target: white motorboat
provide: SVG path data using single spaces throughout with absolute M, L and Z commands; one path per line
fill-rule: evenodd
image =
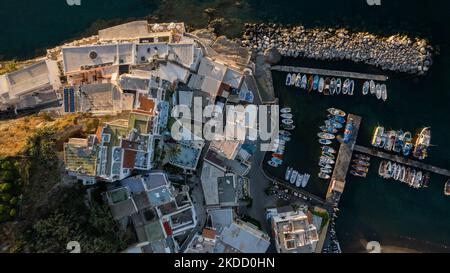
M 382 84 L 381 87 L 381 97 L 383 101 L 386 101 L 388 97 L 387 90 L 387 88 L 385 84 Z
M 325 86 L 325 82 L 324 78 L 320 78 L 319 83 L 318 90 L 321 94 L 323 91 Z
M 293 124 L 294 121 L 291 119 L 284 119 L 283 118 L 282 123 L 288 125 Z
M 282 113 L 291 113 L 292 111 L 292 109 L 288 107 L 284 108 L 283 108 L 279 111 Z
M 303 174 L 299 174 L 297 177 L 296 181 L 296 185 L 297 187 L 301 187 L 302 179 L 303 181 L 304 176 Z
M 295 184 L 296 182 L 297 177 L 299 174 L 297 170 L 294 170 L 291 176 L 290 181 L 291 184 Z
M 309 174 L 305 174 L 303 178 L 302 185 L 300 185 L 304 188 L 306 187 L 310 179 L 310 175 Z
M 289 167 L 288 167 L 285 174 L 285 180 L 288 181 L 289 181 L 292 174 L 293 168 Z
M 279 115 L 283 118 L 288 119 L 292 119 L 293 118 L 293 114 L 289 113 L 287 113 Z

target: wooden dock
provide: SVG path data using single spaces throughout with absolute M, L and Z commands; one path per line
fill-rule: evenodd
M 346 176 L 351 163 L 353 152 L 355 145 L 361 122 L 362 118 L 353 114 L 349 114 L 347 120 L 347 124 L 352 120 L 354 127 L 352 136 L 349 143 L 341 143 L 337 157 L 334 170 L 331 178 L 331 182 L 328 189 L 326 198 L 327 202 L 332 203 L 338 203 L 340 196 L 344 191 L 346 180 Z
M 388 80 L 388 77 L 384 75 L 368 74 L 353 72 L 330 70 L 310 68 L 303 67 L 283 66 L 271 66 L 271 70 L 286 72 L 291 73 L 299 73 L 315 75 L 346 78 L 366 80 L 371 80 L 384 82 Z
M 356 145 L 354 149 L 355 151 L 366 154 L 376 157 L 383 158 L 383 159 L 399 163 L 408 166 L 427 171 L 433 173 L 445 176 L 450 177 L 450 170 L 448 170 L 441 168 L 429 165 L 422 162 L 417 161 L 397 155 L 387 153 L 383 151 L 379 150 Z

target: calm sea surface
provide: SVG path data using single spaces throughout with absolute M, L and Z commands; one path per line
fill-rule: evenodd
M 436 56 L 432 71 L 425 77 L 420 78 L 390 73 L 390 79 L 388 83 L 389 99 L 387 103 L 381 103 L 373 97 L 364 97 L 358 92 L 354 97 L 324 97 L 284 86 L 285 73 L 274 73 L 275 86 L 282 105 L 288 105 L 294 108 L 297 127 L 294 140 L 288 145 L 287 164 L 314 175 L 318 172 L 315 162 L 320 154 L 316 134 L 326 115 L 325 110 L 333 106 L 364 117 L 357 144 L 368 145 L 374 127 L 379 124 L 388 128 L 408 130 L 414 132 L 424 126 L 431 126 L 433 147 L 427 162 L 441 167 L 450 168 L 450 128 L 448 120 L 450 116 L 450 79 L 449 75 L 450 59 L 449 47 L 450 1 L 383 1 L 380 7 L 369 7 L 364 0 L 339 0 L 293 1 L 249 0 L 245 14 L 235 13 L 235 18 L 242 20 L 266 21 L 317 26 L 332 26 L 341 25 L 360 30 L 368 30 L 381 34 L 404 32 L 429 38 L 440 50 L 440 55 Z M 413 190 L 399 183 L 385 181 L 377 177 L 376 172 L 379 162 L 375 159 L 368 179 L 357 179 L 350 176 L 340 205 L 341 211 L 337 224 L 338 236 L 345 251 L 362 251 L 361 241 L 379 240 L 382 244 L 414 248 L 424 251 L 446 251 L 450 243 L 450 199 L 443 196 L 444 177 L 432 176 L 431 187 L 423 190 Z M 50 47 L 90 32 L 94 25 L 101 25 L 109 20 L 119 21 L 131 18 L 140 18 L 151 14 L 158 6 L 161 1 L 139 0 L 81 1 L 82 5 L 78 7 L 68 7 L 65 0 L 47 0 L 35 1 L 8 0 L 0 2 L 0 58 L 9 59 L 13 58 L 22 59 L 42 54 L 44 48 Z M 355 71 L 380 72 L 375 69 L 355 64 L 318 63 L 305 60 L 282 60 L 286 63 L 325 68 L 341 68 Z M 314 178 L 307 187 L 312 191 L 322 195 L 328 185 Z M 197 0 L 198 4 L 213 4 L 217 1 Z M 285 170 L 278 170 L 280 176 Z M 179 1 L 180 6 L 187 1 Z

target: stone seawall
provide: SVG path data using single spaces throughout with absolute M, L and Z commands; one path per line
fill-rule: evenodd
M 264 52 L 270 49 L 277 49 L 284 57 L 301 57 L 322 60 L 349 60 L 375 66 L 385 70 L 421 75 L 425 74 L 430 68 L 432 64 L 432 53 L 433 49 L 426 39 L 413 38 L 403 35 L 397 35 L 386 37 L 378 36 L 365 32 L 351 32 L 345 29 L 306 29 L 302 26 L 288 27 L 275 24 L 245 24 L 244 33 L 242 39 L 242 44 L 254 51 L 259 51 Z

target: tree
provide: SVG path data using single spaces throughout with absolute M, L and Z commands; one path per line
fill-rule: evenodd
M 14 217 L 18 214 L 17 213 L 16 209 L 11 209 L 9 213 L 10 217 Z

